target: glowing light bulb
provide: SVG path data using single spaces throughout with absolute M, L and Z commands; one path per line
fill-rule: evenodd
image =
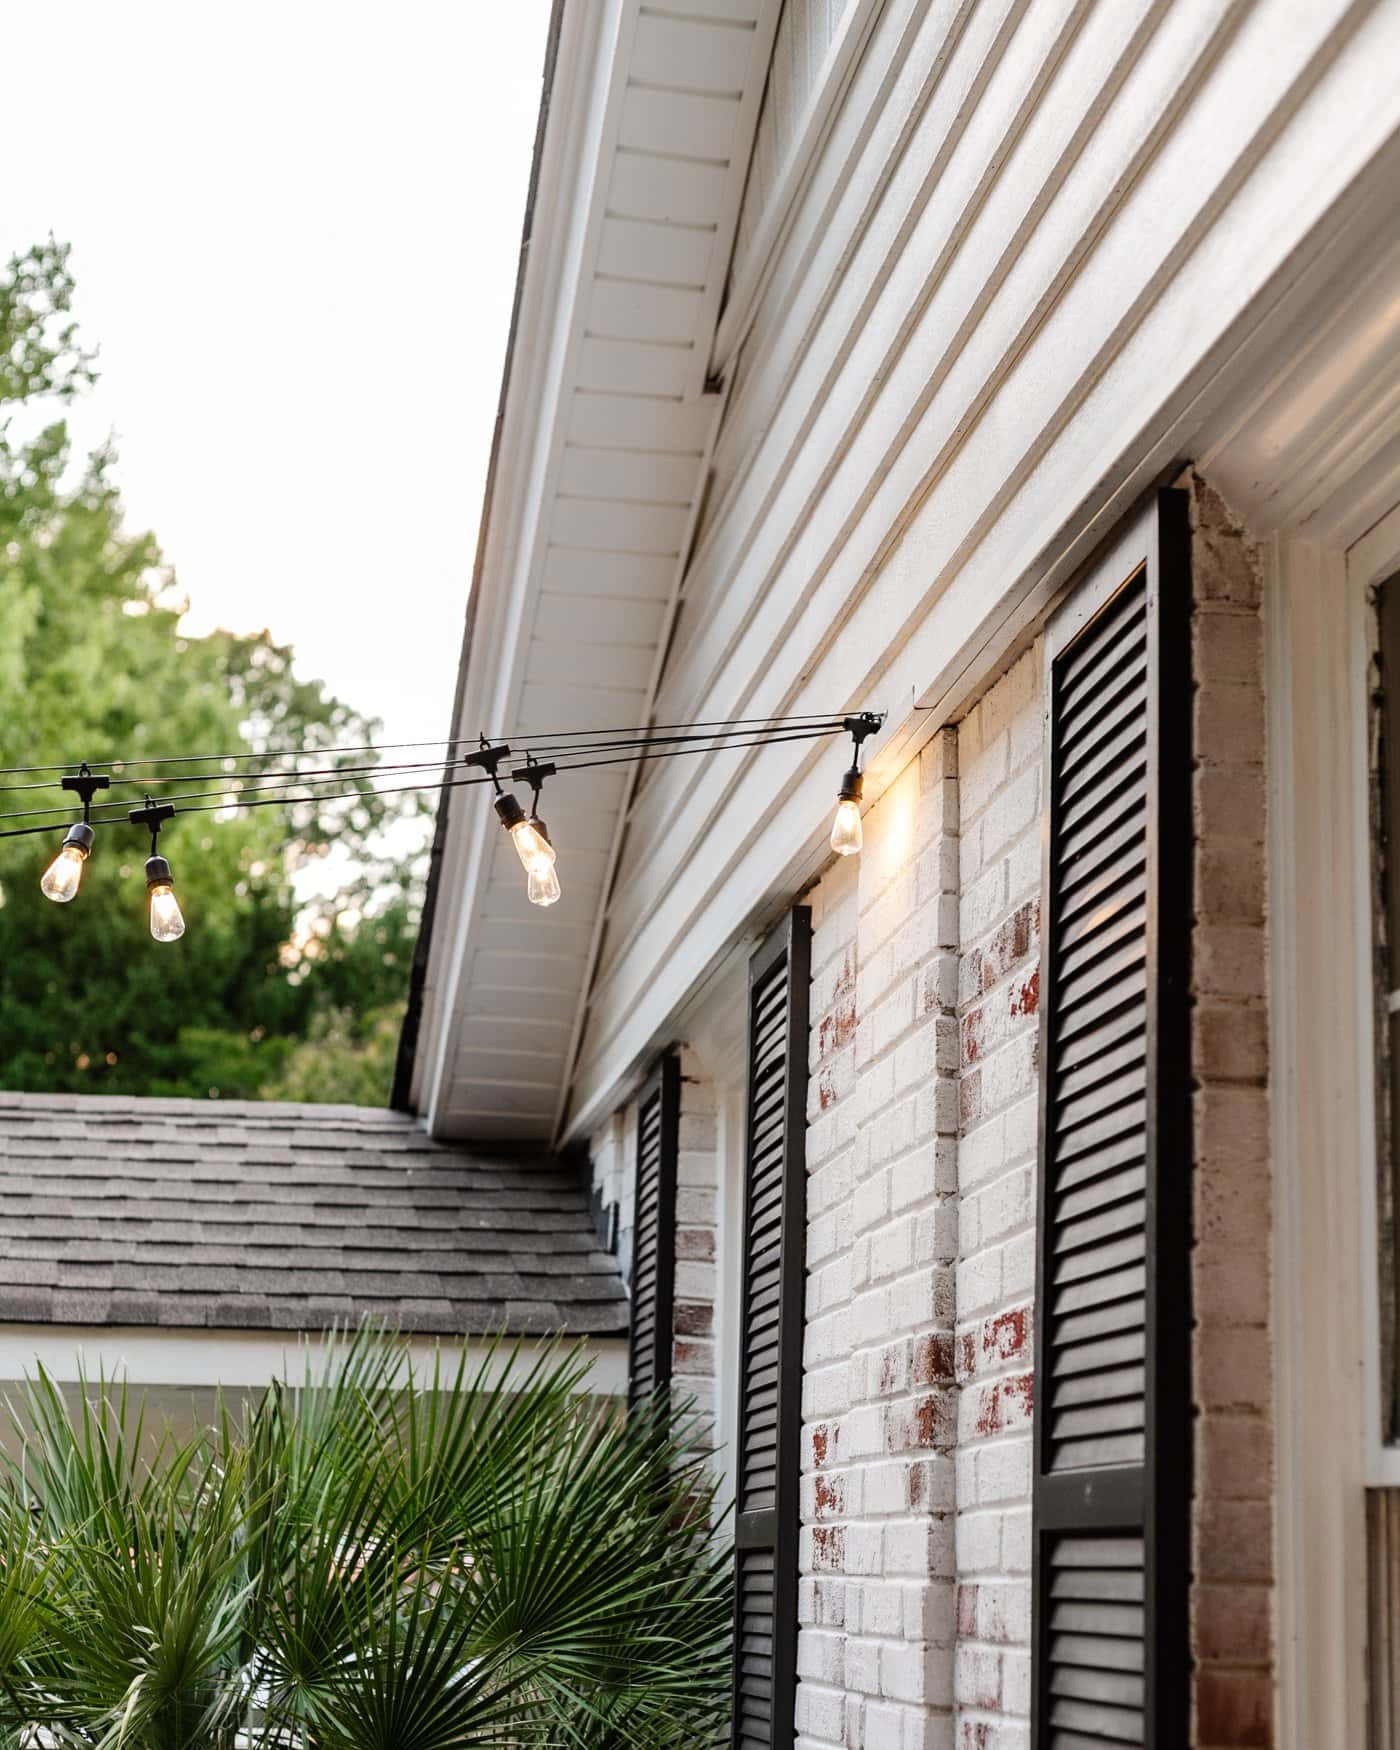
M 542 869 L 532 870 L 529 875 L 527 890 L 529 901 L 533 904 L 544 907 L 556 903 L 562 895 L 557 874 L 552 864 L 545 864 Z
M 156 883 L 149 889 L 150 911 L 150 931 L 155 940 L 165 942 L 178 940 L 185 932 L 185 922 L 171 883 L 167 882 Z
M 860 852 L 862 845 L 862 823 L 858 801 L 844 797 L 838 804 L 833 824 L 830 841 L 832 850 L 840 855 L 852 855 Z
M 77 844 L 65 843 L 43 874 L 40 884 L 42 893 L 51 900 L 60 903 L 71 901 L 78 893 L 82 870 L 88 853 Z
M 532 819 L 525 819 L 510 828 L 511 837 L 526 873 L 532 876 L 552 868 L 557 855 L 551 843 Z
M 146 863 L 146 874 L 149 902 L 149 920 L 151 936 L 157 941 L 166 942 L 178 940 L 185 932 L 185 921 L 174 892 L 170 865 L 164 857 L 153 853 Z

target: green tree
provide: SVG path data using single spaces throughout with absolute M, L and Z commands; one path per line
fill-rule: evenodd
M 378 724 L 296 673 L 292 652 L 268 635 L 187 637 L 179 626 L 185 603 L 152 535 L 126 530 L 109 450 L 75 462 L 60 407 L 93 379 L 92 359 L 80 349 L 70 315 L 72 287 L 66 247 L 49 242 L 11 260 L 0 281 L 0 766 L 44 767 L 215 753 L 231 759 L 118 772 L 93 809 L 98 838 L 77 899 L 60 907 L 40 897 L 37 878 L 61 841 L 63 829 L 0 841 L 0 1077 L 12 1088 L 253 1097 L 278 1078 L 297 1044 L 332 1028 L 332 1012 L 358 1018 L 402 1001 L 411 953 L 412 906 L 401 888 L 378 880 L 307 915 L 294 896 L 293 876 L 336 843 L 366 862 L 376 834 L 416 809 L 415 797 L 374 795 L 364 754 L 324 755 L 294 764 L 270 755 L 372 743 Z M 151 793 L 216 803 L 242 789 L 239 777 L 259 761 L 278 771 L 332 769 L 339 801 L 282 803 L 231 814 L 182 811 L 161 836 L 189 927 L 181 942 L 157 947 L 147 935 L 142 868 L 149 846 L 124 813 Z M 0 812 L 67 806 L 52 771 L 1 779 Z

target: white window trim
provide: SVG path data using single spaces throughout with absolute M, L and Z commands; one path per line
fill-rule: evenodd
M 1400 1487 L 1400 1445 L 1385 1443 L 1381 1434 L 1379 1231 L 1374 1073 L 1378 1046 L 1372 972 L 1374 926 L 1369 828 L 1370 801 L 1368 676 L 1373 640 L 1369 591 L 1400 570 L 1400 509 L 1398 505 L 1347 552 L 1347 591 L 1352 657 L 1354 806 L 1366 837 L 1365 855 L 1356 857 L 1355 914 L 1359 923 L 1354 957 L 1357 1011 L 1357 1032 L 1365 1060 L 1357 1091 L 1360 1132 L 1363 1328 L 1363 1393 L 1366 1482 L 1371 1487 Z M 1392 994 L 1389 1005 L 1393 1011 L 1400 1003 Z
M 1362 1182 L 1374 1166 L 1369 801 L 1366 743 L 1365 590 L 1352 587 L 1344 553 L 1303 540 L 1279 536 L 1272 544 L 1267 606 L 1269 745 L 1270 1094 L 1274 1193 L 1274 1301 L 1277 1588 L 1280 1745 L 1289 1750 L 1364 1741 L 1364 1492 L 1367 1468 L 1363 1419 L 1365 1329 Z

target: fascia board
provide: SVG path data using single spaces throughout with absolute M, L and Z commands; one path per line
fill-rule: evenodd
M 545 543 L 541 512 L 552 494 L 560 463 L 567 392 L 586 324 L 588 279 L 605 213 L 613 142 L 620 124 L 630 41 L 641 0 L 611 0 L 608 5 L 566 7 L 525 278 L 516 353 L 524 374 L 513 373 L 505 407 L 499 468 L 492 492 L 474 627 L 457 735 L 496 731 L 512 723 L 523 688 L 531 625 Z M 454 902 L 433 933 L 428 978 L 434 1009 L 421 1048 L 428 1060 L 418 1104 L 435 1131 L 456 1056 L 456 1006 L 468 965 L 468 945 L 489 868 L 495 822 L 488 809 L 462 805 L 460 792 L 447 792 L 450 815 L 441 879 Z

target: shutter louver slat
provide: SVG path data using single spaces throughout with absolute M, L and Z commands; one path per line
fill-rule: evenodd
M 1085 1172 L 1086 1158 L 1096 1164 L 1093 1181 L 1113 1166 L 1104 1153 L 1144 1159 L 1146 1146 L 1145 1062 L 1073 1093 L 1056 1085 L 1051 1097 L 1047 1144 L 1055 1174 L 1046 1205 L 1054 1263 L 1048 1270 L 1052 1340 L 1057 1319 L 1115 1306 L 1145 1316 L 1146 1211 L 1142 1198 L 1080 1219 L 1062 1207 L 1064 1197 L 1091 1182 Z M 1052 891 L 1057 897 L 1073 884 L 1077 840 L 1110 817 L 1124 827 L 1132 820 L 1134 848 L 1146 849 L 1146 724 L 1136 724 L 1136 760 L 1112 768 L 1066 806 L 1059 766 L 1079 751 L 1074 718 L 1087 722 L 1084 704 L 1109 673 L 1130 692 L 1147 690 L 1148 653 L 1146 583 L 1141 577 L 1072 646 L 1056 688 L 1055 749 L 1051 859 Z M 1101 893 L 1095 910 L 1080 915 L 1073 929 L 1061 929 L 1057 904 L 1049 932 L 1055 942 L 1053 1008 L 1058 1038 L 1073 1037 L 1079 1014 L 1138 1007 L 1139 982 L 1146 969 L 1146 873 L 1144 864 L 1141 898 L 1125 910 L 1112 889 Z M 1104 1460 L 1098 1437 L 1143 1428 L 1145 1380 L 1137 1394 L 1096 1405 L 1089 1399 L 1088 1379 L 1103 1387 L 1106 1375 L 1076 1375 L 1077 1410 L 1050 1417 L 1046 1468 L 1058 1471 Z M 1042 1404 L 1057 1401 L 1060 1349 L 1054 1348 Z M 1059 709 L 1063 700 L 1078 700 L 1078 708 Z M 1118 1048 L 1131 1056 L 1132 1041 Z
M 679 1061 L 672 1052 L 664 1055 L 643 1091 L 638 1105 L 629 1345 L 629 1403 L 637 1403 L 671 1382 L 675 1237 L 675 1202 L 679 1115 Z
M 1146 1648 L 1143 1600 L 1143 1542 L 1137 1539 L 1061 1537 L 1051 1541 L 1048 1639 L 1053 1668 L 1050 1682 L 1052 1742 L 1057 1750 L 1145 1744 L 1144 1721 Z
M 751 960 L 748 1027 L 749 1067 L 746 1107 L 744 1246 L 741 1272 L 742 1342 L 737 1439 L 738 1471 L 734 1704 L 732 1742 L 749 1750 L 766 1750 L 792 1741 L 796 1664 L 796 1619 L 801 1337 L 805 1243 L 805 1116 L 810 914 L 798 909 L 768 939 Z
M 1190 1446 L 1188 1277 L 1190 1161 L 1187 978 L 1189 946 L 1189 536 L 1180 494 L 1156 494 L 1085 591 L 1112 591 L 1095 613 L 1072 601 L 1048 635 L 1050 695 L 1041 1006 L 1041 1111 L 1033 1492 L 1035 1661 L 1033 1742 L 1038 1750 L 1172 1750 L 1186 1739 L 1186 1518 Z

